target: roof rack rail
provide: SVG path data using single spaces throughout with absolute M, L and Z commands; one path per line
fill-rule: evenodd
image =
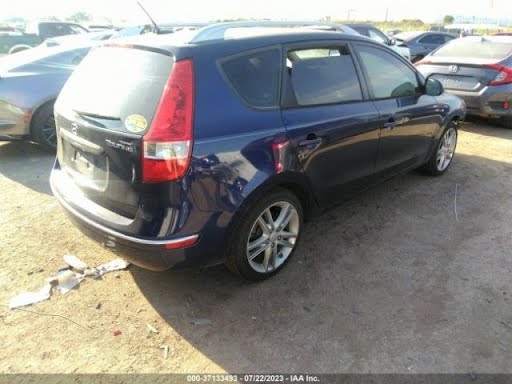
M 359 35 L 355 30 L 342 24 L 316 21 L 266 21 L 246 21 L 228 22 L 212 24 L 200 29 L 195 36 L 191 39 L 190 43 L 194 43 L 212 40 L 217 40 L 224 39 L 225 33 L 227 30 L 237 28 L 270 28 L 305 27 L 311 29 L 329 30 L 330 31 L 346 33 L 355 35 Z

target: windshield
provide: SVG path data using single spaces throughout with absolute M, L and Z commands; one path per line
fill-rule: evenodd
M 433 53 L 432 56 L 441 57 L 453 57 L 468 58 L 501 60 L 511 55 L 512 53 L 512 38 L 470 37 L 454 40 Z

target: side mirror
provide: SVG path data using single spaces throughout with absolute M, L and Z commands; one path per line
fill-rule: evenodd
M 435 79 L 431 78 L 427 78 L 425 85 L 425 91 L 427 95 L 432 96 L 439 96 L 444 93 L 444 88 L 441 82 Z
M 387 42 L 387 45 L 392 46 L 396 45 L 396 40 L 392 38 L 389 38 Z

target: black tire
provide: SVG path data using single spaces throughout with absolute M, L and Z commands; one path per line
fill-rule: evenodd
M 428 161 L 422 168 L 425 172 L 433 176 L 439 176 L 444 174 L 448 169 L 452 163 L 456 148 L 458 136 L 458 126 L 455 121 L 451 121 L 447 126 L 435 146 L 435 149 L 432 154 Z M 444 138 L 448 131 L 452 130 L 452 128 L 455 132 L 455 146 L 453 149 L 453 153 L 448 164 L 445 168 L 441 169 L 438 166 L 438 154 L 442 144 Z
M 509 129 L 512 129 L 512 117 L 502 117 L 500 121 L 502 126 Z
M 292 257 L 299 244 L 303 223 L 303 209 L 300 201 L 296 195 L 285 189 L 279 188 L 269 193 L 241 210 L 232 224 L 226 252 L 225 262 L 229 270 L 245 279 L 252 281 L 259 281 L 264 280 L 278 273 L 289 261 Z M 283 202 L 290 204 L 296 211 L 298 218 L 298 227 L 297 234 L 294 245 L 291 251 L 281 263 L 270 271 L 262 273 L 254 269 L 249 262 L 248 251 L 248 241 L 255 228 L 257 220 L 267 208 Z M 279 252 L 275 260 L 282 257 L 282 252 Z M 296 222 L 296 216 L 294 215 L 295 224 Z
M 55 152 L 57 144 L 56 135 L 55 122 L 53 112 L 54 102 L 48 102 L 36 110 L 32 119 L 30 128 L 32 140 L 38 143 L 44 150 L 51 152 Z

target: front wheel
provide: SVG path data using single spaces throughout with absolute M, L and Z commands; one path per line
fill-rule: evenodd
M 303 223 L 303 213 L 300 200 L 292 193 L 282 188 L 265 196 L 243 212 L 234 227 L 226 255 L 226 263 L 229 269 L 246 279 L 255 281 L 266 279 L 280 271 L 291 258 L 297 246 Z
M 457 143 L 458 133 L 456 122 L 450 122 L 443 133 L 437 145 L 436 149 L 427 163 L 425 164 L 424 168 L 430 175 L 438 176 L 445 173 L 451 164 L 455 153 Z

